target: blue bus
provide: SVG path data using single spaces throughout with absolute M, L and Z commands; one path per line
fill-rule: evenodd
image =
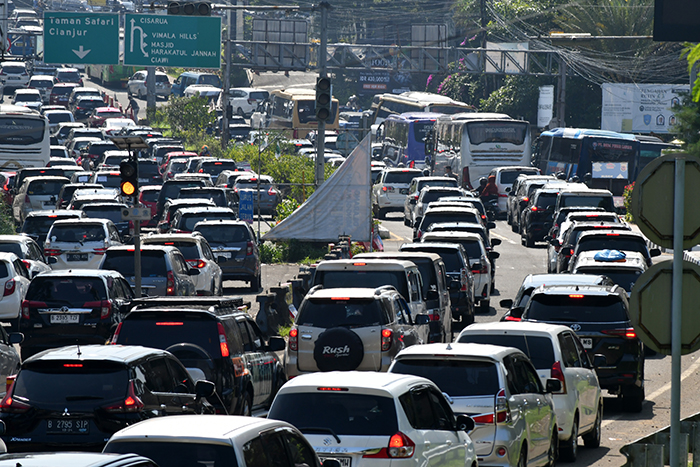
M 634 135 L 591 129 L 557 128 L 542 133 L 537 140 L 532 164 L 539 168 L 543 174 L 565 173 L 567 179 L 576 176 L 590 187 L 610 190 L 616 198 L 623 195 L 624 187 L 634 180 L 638 172 L 636 166 L 640 156 L 640 143 Z
M 389 166 L 397 166 L 401 164 L 406 167 L 417 168 L 421 169 L 425 168 L 425 140 L 429 131 L 433 129 L 435 123 L 442 114 L 427 112 L 410 112 L 397 115 L 390 115 L 382 122 L 377 131 L 377 140 L 382 143 L 382 150 L 379 159 L 384 161 Z
M 672 143 L 666 143 L 659 138 L 647 135 L 636 135 L 635 138 L 640 141 L 640 153 L 639 158 L 636 164 L 636 175 L 638 175 L 644 167 L 654 159 L 661 156 L 661 152 L 665 149 L 680 149 L 680 146 Z

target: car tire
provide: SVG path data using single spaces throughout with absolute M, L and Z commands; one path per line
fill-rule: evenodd
M 571 435 L 569 439 L 562 444 L 559 448 L 559 454 L 561 459 L 565 462 L 575 462 L 577 457 L 578 445 L 578 414 L 574 418 Z
M 253 277 L 250 282 L 251 286 L 251 290 L 256 292 L 260 290 L 261 284 L 261 277 L 259 273 L 258 275 L 254 276 Z
M 512 225 L 512 217 L 511 212 L 508 208 L 506 211 L 506 221 L 508 225 Z
M 520 453 L 518 458 L 517 467 L 527 467 L 527 446 L 524 442 L 521 448 Z
M 252 412 L 253 398 L 252 394 L 250 390 L 246 390 L 245 394 L 242 401 L 241 408 L 239 415 L 246 416 L 252 416 Z
M 581 437 L 583 438 L 585 448 L 597 448 L 600 446 L 602 427 L 603 408 L 601 404 L 603 403 L 599 404 L 593 429 Z
M 643 407 L 643 403 L 645 399 L 645 395 L 644 384 L 640 387 L 634 385 L 623 388 L 622 396 L 623 402 L 623 406 L 625 411 L 633 413 L 637 413 L 641 412 Z
M 534 243 L 526 227 L 526 224 L 523 224 L 520 229 L 521 239 L 521 244 L 529 248 L 533 247 Z
M 558 438 L 557 429 L 555 425 L 551 436 L 550 445 L 547 456 L 547 462 L 546 467 L 554 467 L 556 463 L 558 456 Z
M 490 299 L 485 299 L 487 300 L 481 300 L 479 304 L 479 311 L 482 313 L 488 313 L 490 309 Z
M 411 226 L 410 221 L 405 215 L 404 218 L 404 225 L 408 227 L 410 227 Z
M 245 118 L 245 113 L 241 107 L 238 107 L 237 110 L 237 115 L 238 115 Z
M 313 357 L 319 370 L 324 372 L 329 371 L 349 371 L 357 369 L 361 363 L 364 357 L 364 346 L 361 338 L 353 330 L 343 327 L 336 327 L 328 329 L 320 334 L 317 339 L 314 346 Z M 349 350 L 342 352 L 335 352 L 331 354 L 327 354 L 323 351 L 329 346 Z
M 387 212 L 385 209 L 379 208 L 377 210 L 377 218 L 380 219 L 386 219 L 386 216 Z

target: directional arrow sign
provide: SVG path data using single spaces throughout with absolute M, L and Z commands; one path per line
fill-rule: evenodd
M 97 64 L 111 64 L 115 65 L 119 63 L 119 14 L 78 12 L 48 12 L 44 13 L 44 55 L 46 63 Z
M 219 68 L 221 55 L 221 17 L 198 17 L 143 14 L 129 14 L 125 16 L 124 65 L 206 68 Z

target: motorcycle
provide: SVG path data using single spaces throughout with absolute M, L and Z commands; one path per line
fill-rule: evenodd
M 482 199 L 487 216 L 490 221 L 494 221 L 499 218 L 499 216 L 501 213 L 498 203 L 498 196 L 495 196 Z

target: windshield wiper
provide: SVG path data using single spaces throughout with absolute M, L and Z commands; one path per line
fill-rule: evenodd
M 322 432 L 329 433 L 335 438 L 339 445 L 341 442 L 341 440 L 335 432 L 331 428 L 323 427 L 304 427 L 302 428 L 298 428 L 302 433 L 309 432 L 309 431 L 314 432 Z

